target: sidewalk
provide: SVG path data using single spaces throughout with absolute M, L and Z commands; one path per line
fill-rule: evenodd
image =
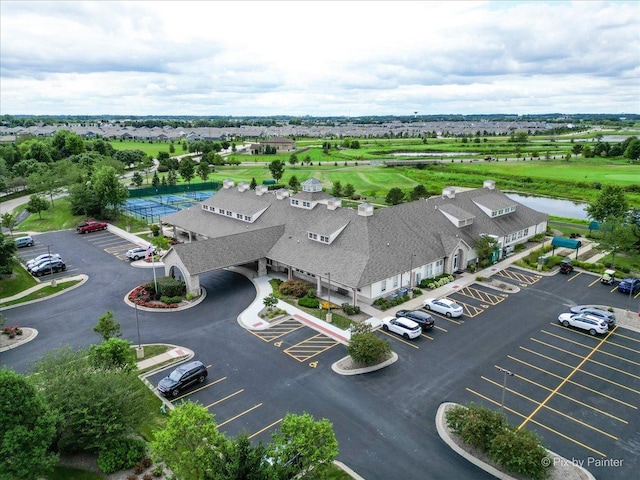
M 151 367 L 158 366 L 164 363 L 179 359 L 182 361 L 191 359 L 194 355 L 193 351 L 187 348 L 174 346 L 175 347 L 162 354 L 154 356 L 136 363 L 137 367 L 140 371 Z M 143 349 L 146 345 L 142 345 Z
M 79 283 L 69 288 L 48 296 L 38 299 L 25 302 L 15 305 L 3 307 L 0 307 L 0 310 L 8 309 L 17 306 L 22 306 L 26 304 L 33 303 L 51 298 L 76 288 L 84 284 L 88 280 L 88 276 L 84 274 L 74 275 L 76 276 L 64 277 L 58 280 L 55 280 L 57 284 L 67 283 L 71 281 L 80 281 Z M 10 302 L 24 297 L 28 295 L 51 285 L 53 280 L 45 280 L 38 284 L 14 295 L 7 297 L 0 298 L 0 303 Z

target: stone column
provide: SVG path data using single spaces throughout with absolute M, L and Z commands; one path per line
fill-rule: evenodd
M 318 275 L 316 275 L 316 295 L 319 299 L 321 297 L 322 293 L 321 277 Z
M 263 276 L 267 274 L 267 269 L 266 258 L 260 258 L 258 261 L 258 276 Z

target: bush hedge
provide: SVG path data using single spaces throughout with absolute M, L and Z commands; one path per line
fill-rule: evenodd
M 319 306 L 319 301 L 317 298 L 303 297 L 298 299 L 298 305 L 309 308 L 318 308 Z
M 160 301 L 166 304 L 176 304 L 181 303 L 183 297 L 179 296 L 172 297 L 166 296 L 161 296 Z
M 132 468 L 145 456 L 146 450 L 146 444 L 141 440 L 134 438 L 118 438 L 108 442 L 100 449 L 97 460 L 98 466 L 103 473 L 111 473 Z
M 466 443 L 483 451 L 494 461 L 509 472 L 521 475 L 534 480 L 542 480 L 548 477 L 548 463 L 542 461 L 548 455 L 547 451 L 542 445 L 539 437 L 533 432 L 523 429 L 518 429 L 514 426 L 507 423 L 504 414 L 472 403 L 468 406 L 458 405 L 448 410 L 445 416 L 448 427 Z
M 300 280 L 288 280 L 283 282 L 279 285 L 278 290 L 281 295 L 288 296 L 292 296 L 298 298 L 302 297 L 307 296 L 309 290 L 314 288 L 311 283 Z
M 358 314 L 362 311 L 361 310 L 359 306 L 355 306 L 348 303 L 342 303 L 341 307 L 345 314 L 350 315 Z
M 349 354 L 355 362 L 363 366 L 368 366 L 380 363 L 388 359 L 391 354 L 391 350 L 388 342 L 374 334 L 371 329 L 370 325 L 363 323 L 352 324 L 351 331 L 351 338 L 347 348 Z
M 147 291 L 169 297 L 182 296 L 186 291 L 186 286 L 184 282 L 175 278 L 168 276 L 165 276 L 156 278 L 156 282 L 149 282 L 146 286 Z M 155 290 L 155 285 L 157 281 L 157 293 Z
M 425 288 L 434 289 L 442 286 L 453 281 L 454 277 L 449 274 L 442 274 L 435 277 L 421 280 L 419 285 L 421 288 Z
M 374 301 L 373 305 L 381 309 L 382 310 L 386 310 L 390 308 L 401 304 L 409 300 L 409 296 L 404 296 L 398 297 L 390 300 L 385 298 L 379 298 Z

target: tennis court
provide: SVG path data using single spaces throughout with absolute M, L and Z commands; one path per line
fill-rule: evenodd
M 140 220 L 144 220 L 148 223 L 157 223 L 161 216 L 171 214 L 196 204 L 212 196 L 214 192 L 185 192 L 181 195 L 173 194 L 159 195 L 143 198 L 131 198 L 126 201 L 123 208 L 130 215 Z

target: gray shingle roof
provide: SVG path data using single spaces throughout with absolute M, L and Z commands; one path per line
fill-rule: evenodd
M 371 216 L 358 215 L 357 209 L 349 208 L 328 209 L 323 203 L 310 210 L 290 206 L 288 197 L 279 201 L 272 192 L 259 196 L 253 191 L 240 192 L 235 188 L 221 190 L 206 202 L 212 205 L 229 205 L 228 209 L 239 212 L 249 211 L 260 206 L 268 208 L 253 224 L 202 210 L 199 205 L 162 217 L 163 221 L 200 234 L 211 239 L 173 247 L 187 267 L 194 273 L 252 261 L 262 256 L 316 275 L 331 272 L 332 282 L 351 287 L 362 287 L 408 270 L 410 266 L 427 264 L 451 255 L 461 242 L 472 247 L 480 234 L 491 234 L 501 237 L 545 221 L 548 216 L 520 204 L 515 212 L 492 219 L 473 202 L 481 197 L 483 204 L 515 203 L 498 190 L 483 188 L 456 193 L 455 198 L 435 197 L 376 210 Z M 474 218 L 473 224 L 459 228 L 454 225 L 440 212 L 440 208 L 466 213 Z M 330 234 L 345 225 L 347 226 L 330 245 L 308 239 L 307 232 Z

